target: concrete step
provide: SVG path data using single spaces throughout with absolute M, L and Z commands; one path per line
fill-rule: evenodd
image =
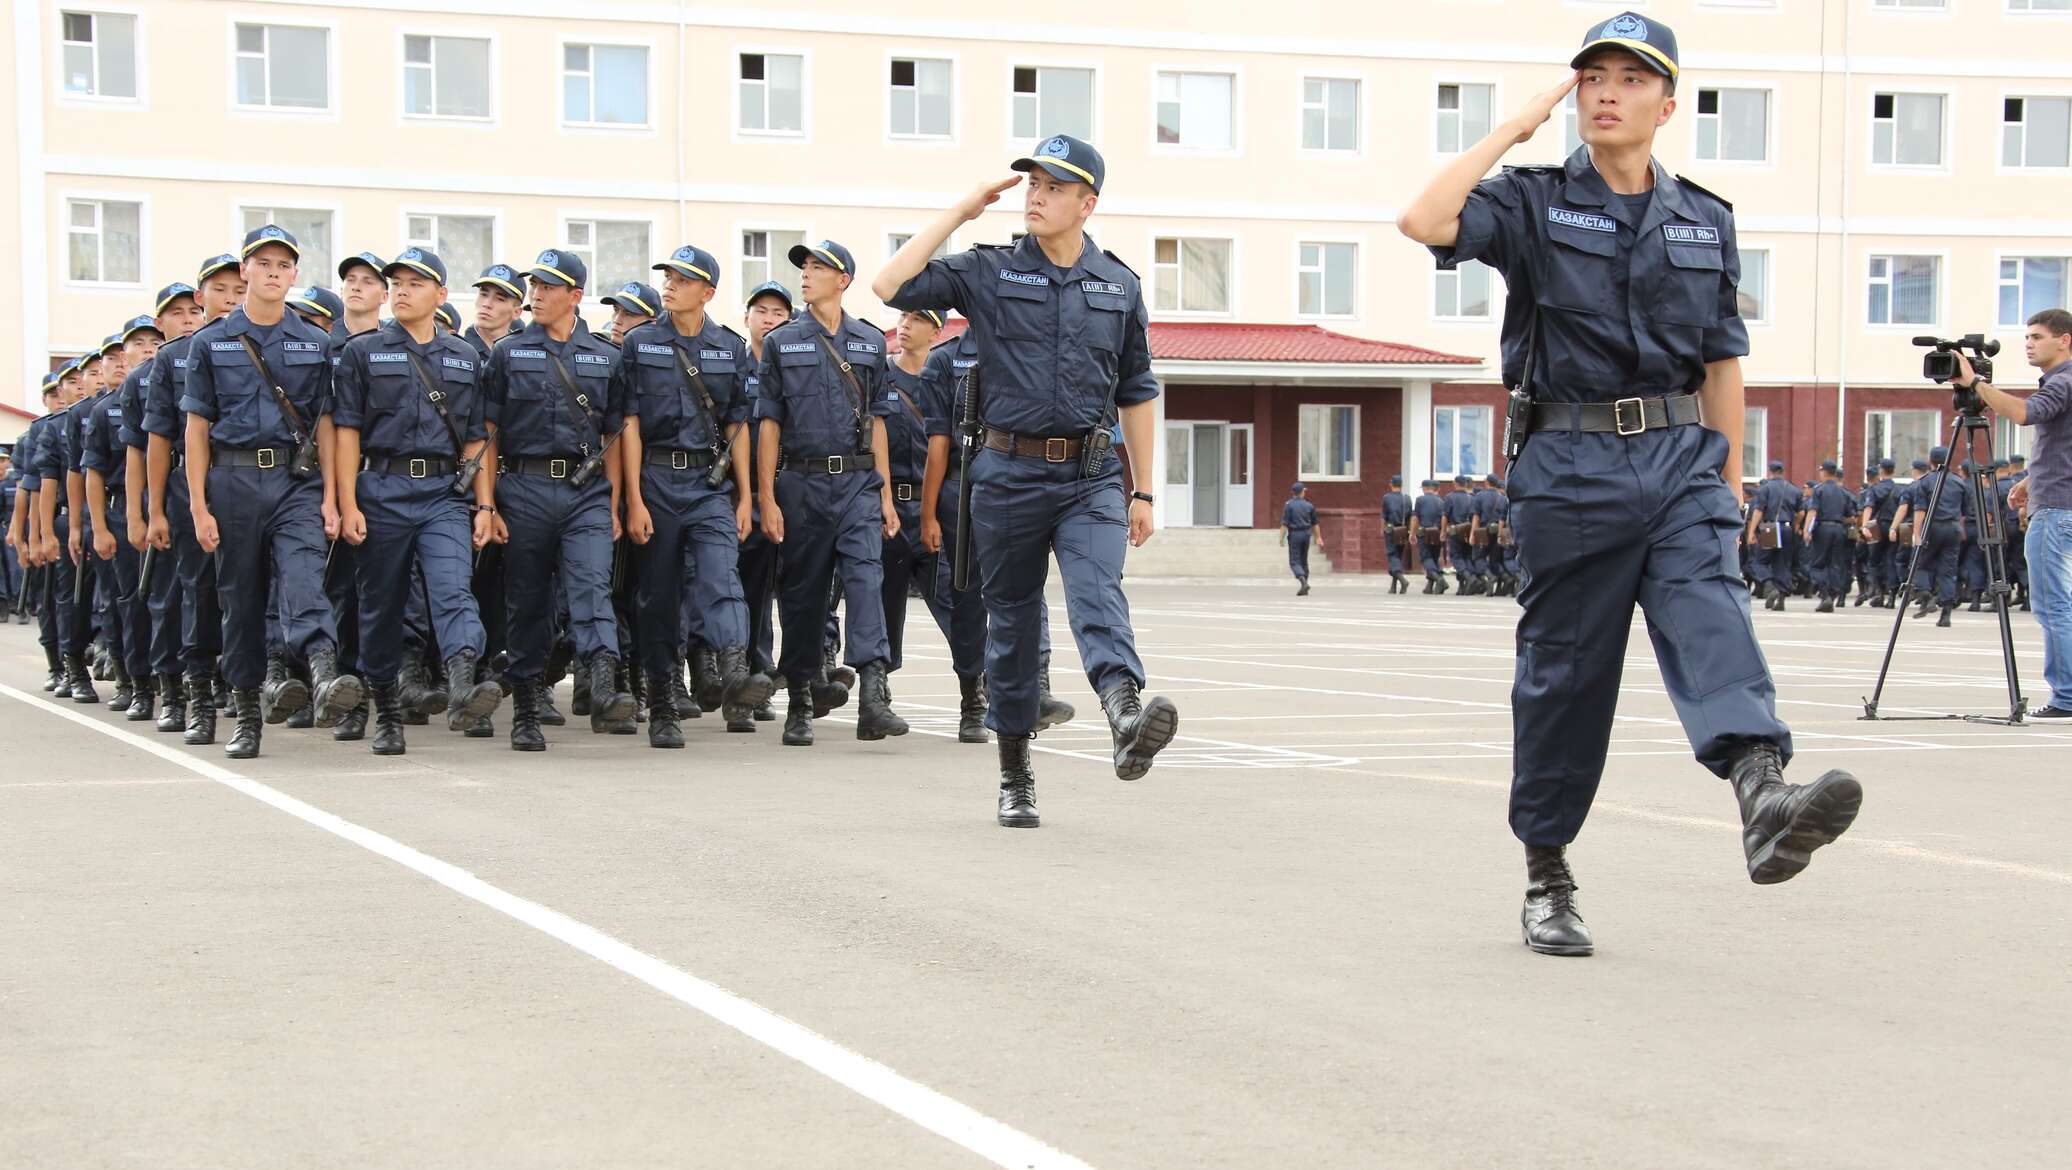
M 1132 577 L 1258 578 L 1285 577 L 1288 573 L 1286 549 L 1279 543 L 1279 529 L 1209 528 L 1169 528 L 1159 530 L 1145 547 L 1127 550 L 1125 572 Z M 1327 576 L 1332 570 L 1328 557 L 1313 547 L 1310 556 L 1311 576 Z

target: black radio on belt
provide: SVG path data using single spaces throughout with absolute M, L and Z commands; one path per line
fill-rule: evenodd
M 568 479 L 571 486 L 580 488 L 596 476 L 603 468 L 608 447 L 591 454 L 582 461 Z
M 1093 479 L 1103 472 L 1110 451 L 1113 445 L 1113 436 L 1110 429 L 1103 427 L 1089 432 L 1082 441 L 1081 479 Z
M 1520 459 L 1525 441 L 1531 430 L 1533 397 L 1531 384 L 1536 358 L 1539 309 L 1536 299 L 1530 310 L 1523 368 L 1517 385 L 1510 389 L 1507 397 L 1504 446 L 1506 467 Z

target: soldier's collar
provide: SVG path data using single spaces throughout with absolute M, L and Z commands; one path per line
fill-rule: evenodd
M 1579 146 L 1564 165 L 1565 179 L 1564 202 L 1604 207 L 1611 202 L 1612 194 L 1602 175 L 1596 170 L 1587 146 Z M 1680 183 L 1666 171 L 1658 159 L 1650 158 L 1650 166 L 1653 178 L 1654 202 L 1665 210 L 1686 219 L 1696 218 L 1686 200 Z
M 1024 235 L 1015 245 L 1010 255 L 1009 268 L 1019 272 L 1047 274 L 1058 268 L 1043 251 L 1035 235 Z M 1071 267 L 1063 270 L 1065 281 L 1070 282 L 1073 273 L 1088 269 L 1098 261 L 1104 265 L 1107 260 L 1089 233 L 1082 232 L 1082 247 L 1079 257 Z

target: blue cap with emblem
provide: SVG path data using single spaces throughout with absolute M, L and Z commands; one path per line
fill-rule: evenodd
M 760 297 L 773 295 L 781 299 L 788 311 L 793 307 L 792 293 L 781 281 L 769 280 L 758 285 L 750 291 L 745 303 L 751 307 Z
M 1502 487 L 1502 481 L 1498 475 L 1492 472 L 1486 475 L 1485 481 L 1488 486 L 1495 487 Z
M 831 240 L 824 240 L 812 245 L 795 245 L 788 251 L 788 258 L 792 266 L 803 269 L 809 259 L 818 260 L 833 267 L 841 273 L 853 276 L 856 272 L 852 256 L 847 248 Z
M 1780 460 L 1771 460 L 1768 464 L 1768 470 L 1774 472 L 1784 470 L 1785 466 L 1784 462 Z
M 289 305 L 307 316 L 313 314 L 323 317 L 322 325 L 326 328 L 341 317 L 344 310 L 343 299 L 329 289 L 316 286 L 307 286 L 293 291 L 288 299 Z
M 540 252 L 528 274 L 533 281 L 562 285 L 579 289 L 587 286 L 587 267 L 579 256 L 565 251 L 550 249 Z
M 1839 467 L 1837 462 L 1831 458 L 1823 461 L 1820 465 L 1820 469 L 1825 472 L 1832 474 L 1839 474 Z
M 154 299 L 154 315 L 163 314 L 173 302 L 182 297 L 193 298 L 195 294 L 194 286 L 185 282 L 174 282 L 160 289 Z
M 455 332 L 459 332 L 461 328 L 461 318 L 455 306 L 450 302 L 443 302 L 434 312 L 435 318 L 448 329 Z
M 267 224 L 246 233 L 240 255 L 248 258 L 258 249 L 270 244 L 276 244 L 284 247 L 299 260 L 299 245 L 292 234 L 275 224 Z
M 432 251 L 416 247 L 410 247 L 399 253 L 397 258 L 381 269 L 381 274 L 386 280 L 399 269 L 408 269 L 433 280 L 441 286 L 447 285 L 447 270 L 443 260 Z
M 1890 457 L 1884 457 L 1879 460 L 1878 465 L 1881 470 L 1886 471 L 1891 471 L 1896 470 L 1896 461 Z
M 1297 481 L 1292 484 L 1290 489 L 1291 493 L 1300 493 L 1305 490 L 1305 486 L 1301 481 Z
M 160 332 L 154 315 L 148 314 L 141 314 L 126 321 L 120 334 L 122 340 L 126 342 L 132 335 L 143 331 Z
M 926 320 L 939 330 L 945 325 L 945 318 L 943 313 L 937 310 L 922 308 L 924 309 L 913 310 L 914 314 Z
M 364 251 L 342 259 L 337 267 L 338 275 L 342 281 L 355 266 L 364 266 L 377 275 L 382 275 L 388 264 L 372 251 Z
M 1390 481 L 1393 486 L 1401 486 L 1403 482 L 1402 475 L 1392 475 Z
M 59 382 L 69 363 L 65 365 L 47 372 L 42 379 L 40 391 L 44 396 L 55 392 Z
M 616 292 L 603 298 L 601 303 L 621 311 L 630 312 L 652 318 L 657 316 L 661 301 L 660 296 L 653 287 L 641 282 L 628 282 Z
M 1674 81 L 1679 73 L 1677 42 L 1673 31 L 1658 22 L 1650 21 L 1629 10 L 1592 27 L 1586 35 L 1581 49 L 1571 61 L 1571 68 L 1581 69 L 1592 52 L 1602 48 L 1622 49 L 1632 53 L 1651 69 Z
M 1936 446 L 1931 449 L 1929 453 L 1929 460 L 1935 464 L 1940 464 L 1946 461 L 1949 453 L 1946 447 Z
M 709 253 L 692 245 L 685 245 L 678 248 L 667 258 L 651 265 L 651 269 L 672 271 L 686 278 L 703 281 L 715 286 L 719 283 L 720 269 L 717 259 Z
M 123 333 L 118 332 L 106 336 L 96 351 L 89 357 L 104 357 L 111 352 L 118 351 L 122 348 L 125 339 Z
M 525 276 L 507 264 L 494 263 L 484 270 L 474 283 L 475 288 L 492 287 L 508 293 L 522 302 L 525 296 L 523 285 Z
M 1066 135 L 1054 135 L 1044 140 L 1031 155 L 1015 160 L 1010 168 L 1023 173 L 1039 166 L 1051 176 L 1066 182 L 1076 182 L 1088 184 L 1097 195 L 1100 191 L 1105 177 L 1105 163 L 1099 152 L 1085 141 Z
M 213 275 L 227 269 L 236 270 L 240 263 L 238 256 L 226 253 L 209 258 L 200 265 L 196 279 L 197 286 L 204 283 Z

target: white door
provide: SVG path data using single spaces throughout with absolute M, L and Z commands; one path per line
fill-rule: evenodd
M 1224 511 L 1227 462 L 1226 425 L 1219 423 L 1192 423 L 1192 526 L 1219 527 L 1226 523 Z
M 1192 424 L 1184 422 L 1169 422 L 1165 425 L 1166 473 L 1161 499 L 1165 506 L 1165 525 L 1169 527 L 1187 527 L 1193 524 L 1193 453 Z
M 1253 424 L 1230 424 L 1225 447 L 1227 461 L 1226 466 L 1223 519 L 1226 526 L 1239 527 L 1252 527 L 1254 523 L 1253 466 Z

